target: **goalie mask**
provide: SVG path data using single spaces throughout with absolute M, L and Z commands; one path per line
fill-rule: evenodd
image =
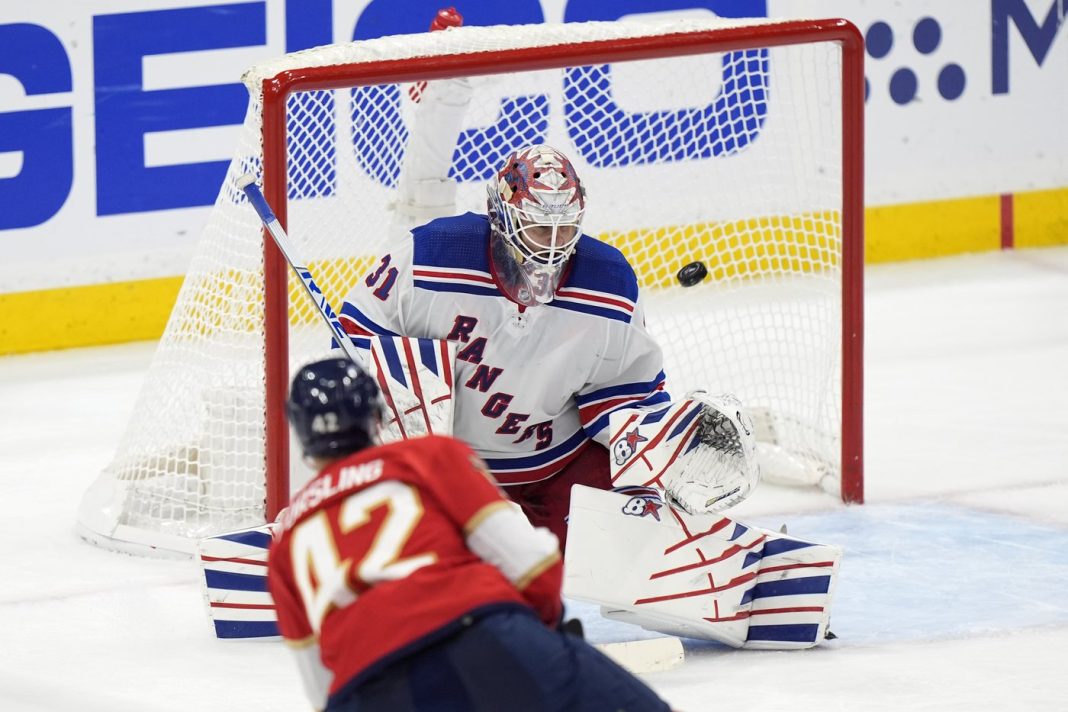
M 509 156 L 488 188 L 488 211 L 493 238 L 491 251 L 494 267 L 503 286 L 514 300 L 528 307 L 552 301 L 581 233 L 581 223 L 585 209 L 584 192 L 571 162 L 560 152 L 546 145 L 538 145 L 518 150 Z
M 330 358 L 308 364 L 300 369 L 293 380 L 287 406 L 287 416 L 306 457 L 323 458 L 336 458 L 361 450 L 374 444 L 380 421 L 379 390 L 372 377 L 358 368 L 347 358 Z

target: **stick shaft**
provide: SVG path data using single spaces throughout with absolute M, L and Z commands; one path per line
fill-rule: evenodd
M 254 181 L 247 181 L 241 187 L 269 233 L 290 266 L 300 279 L 301 283 L 342 349 L 351 360 L 358 365 L 363 365 L 363 360 L 356 348 L 343 328 L 336 314 L 306 266 L 273 212 L 261 190 Z

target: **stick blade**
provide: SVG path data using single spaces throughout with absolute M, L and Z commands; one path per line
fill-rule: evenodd
M 597 644 L 595 647 L 625 669 L 633 674 L 641 674 L 669 670 L 681 665 L 684 660 L 684 650 L 680 639 L 673 637 L 660 637 L 644 640 Z

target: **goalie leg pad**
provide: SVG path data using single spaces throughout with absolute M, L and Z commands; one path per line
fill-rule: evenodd
M 262 639 L 280 638 L 275 607 L 267 586 L 267 562 L 270 543 L 272 539 L 271 525 L 263 525 L 204 538 L 198 542 L 196 555 L 202 570 L 202 591 L 208 614 L 217 637 L 225 639 L 257 638 Z
M 600 491 L 578 486 L 572 492 L 569 541 L 565 562 L 564 595 L 602 605 L 604 615 L 668 634 L 719 641 L 736 648 L 791 649 L 812 647 L 824 639 L 842 554 L 839 547 L 814 543 L 749 525 L 718 515 L 692 515 L 655 500 L 655 491 L 621 493 Z

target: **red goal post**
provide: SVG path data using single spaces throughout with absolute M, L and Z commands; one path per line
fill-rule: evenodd
M 592 208 L 585 229 L 623 248 L 653 300 L 663 299 L 662 313 L 678 332 L 715 340 L 695 346 L 686 338 L 664 346 L 686 386 L 733 391 L 771 413 L 763 431 L 787 444 L 783 454 L 789 463 L 816 464 L 816 481 L 848 502 L 862 502 L 863 164 L 863 41 L 856 28 L 844 19 L 776 21 L 693 21 L 456 28 L 444 32 L 359 42 L 299 52 L 254 67 L 244 78 L 253 96 L 246 128 L 253 124 L 260 144 L 235 156 L 204 240 L 239 248 L 251 230 L 231 182 L 244 173 L 261 171 L 265 194 L 280 221 L 298 242 L 316 246 L 320 235 L 337 234 L 336 242 L 308 260 L 325 272 L 315 276 L 334 303 L 363 271 L 377 246 L 371 238 L 344 257 L 339 252 L 349 235 L 330 207 L 319 217 L 320 204 L 345 200 L 348 217 L 373 233 L 387 218 L 411 120 L 391 114 L 402 86 L 462 77 L 497 82 L 481 120 L 502 123 L 505 89 L 528 78 L 562 75 L 565 87 L 591 87 L 614 98 L 617 86 L 602 92 L 607 71 L 652 66 L 651 78 L 636 79 L 632 101 L 657 92 L 659 64 L 708 57 L 703 69 L 723 67 L 723 85 L 697 129 L 693 112 L 636 111 L 627 131 L 662 120 L 682 120 L 688 140 L 705 147 L 690 154 L 661 146 L 634 149 L 635 156 L 590 157 L 574 127 L 593 125 L 600 119 L 576 116 L 574 92 L 561 98 L 546 90 L 547 141 L 570 155 L 591 192 L 591 205 L 619 192 L 628 172 L 649 172 L 651 185 L 673 185 L 652 202 L 683 209 L 650 225 L 613 224 L 608 209 L 600 231 Z M 79 527 L 91 540 L 185 549 L 181 542 L 255 519 L 257 488 L 228 473 L 236 468 L 250 470 L 262 452 L 265 507 L 259 512 L 269 520 L 288 502 L 293 463 L 284 405 L 291 373 L 318 348 L 293 344 L 294 326 L 312 321 L 274 243 L 266 237 L 260 264 L 241 271 L 216 256 L 198 281 L 188 276 L 169 326 L 159 350 L 170 353 L 214 337 L 219 318 L 199 315 L 237 293 L 262 287 L 262 394 L 242 395 L 240 386 L 226 381 L 214 426 L 197 429 L 192 447 L 185 436 L 159 435 L 167 425 L 133 425 L 113 464 L 83 504 Z M 760 187 L 736 197 L 726 166 L 767 150 L 773 133 L 780 156 L 767 155 L 765 168 L 746 168 L 742 175 L 783 199 L 787 207 L 759 205 Z M 709 262 L 711 279 L 685 292 L 666 278 L 695 255 Z M 720 202 L 738 210 L 690 214 L 685 186 L 713 184 L 693 166 L 714 165 L 715 196 L 692 195 L 689 204 Z M 346 192 L 340 188 L 345 170 L 373 174 L 372 189 Z M 714 311 L 732 312 L 721 322 L 705 322 L 705 305 L 687 322 L 672 322 L 697 299 Z M 355 169 L 342 167 L 344 149 L 320 147 L 330 141 L 361 143 Z M 175 359 L 159 353 L 147 379 L 161 379 Z M 800 133 L 778 135 L 791 120 L 809 131 L 835 133 L 817 140 Z M 819 61 L 772 52 L 819 46 Z M 715 103 L 730 91 L 747 107 L 739 113 Z M 237 311 L 246 323 L 239 331 L 257 331 L 253 306 Z M 479 210 L 462 185 L 457 207 Z M 261 396 L 263 419 L 259 425 L 246 422 Z M 786 96 L 797 105 L 778 116 L 776 101 Z M 178 477 L 182 480 L 161 495 L 154 484 Z M 777 164 L 806 164 L 779 178 Z M 754 385 L 736 384 L 752 363 Z M 241 499 L 240 514 L 214 515 Z M 324 179 L 319 157 L 338 166 Z M 456 161 L 476 162 L 457 143 Z M 211 301 L 202 291 L 219 290 L 228 298 Z M 330 335 L 314 326 L 312 340 L 328 341 Z M 796 300 L 807 305 L 797 313 L 781 304 Z M 225 490 L 226 505 L 204 502 Z M 756 324 L 749 340 L 734 334 L 749 329 L 747 319 Z M 189 528 L 174 523 L 174 516 L 198 522 Z M 103 504 L 115 521 L 92 513 Z M 691 135 L 704 130 L 724 144 Z M 133 505 L 141 514 L 126 518 L 120 513 Z M 670 171 L 686 173 L 675 186 Z M 612 208 L 617 215 L 629 212 L 623 203 Z M 566 127 L 556 125 L 562 104 Z M 526 125 L 513 135 L 532 135 Z M 294 211 L 306 213 L 290 226 Z M 833 296 L 821 292 L 833 281 Z M 242 341 L 229 332 L 222 341 Z

